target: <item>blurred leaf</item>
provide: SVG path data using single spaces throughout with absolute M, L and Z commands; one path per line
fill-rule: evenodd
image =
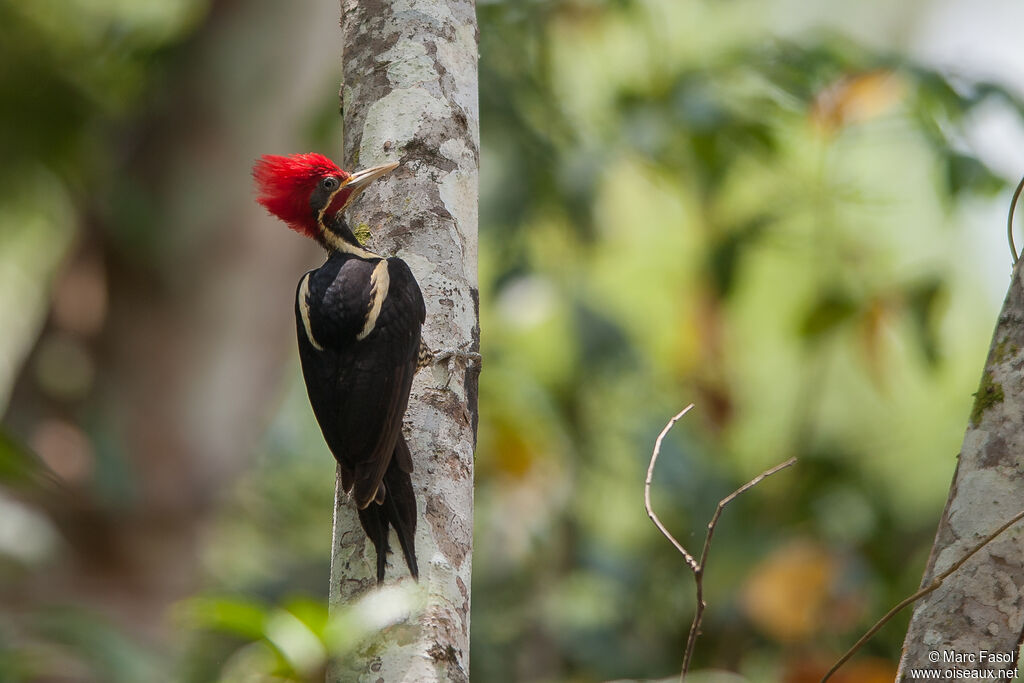
M 265 639 L 272 644 L 286 661 L 292 671 L 303 676 L 311 677 L 322 672 L 327 660 L 327 652 L 320 636 L 312 630 L 292 612 L 284 609 L 273 610 L 267 619 L 265 626 Z
M 197 597 L 189 600 L 182 606 L 182 614 L 197 628 L 215 631 L 220 631 L 252 640 L 264 638 L 268 613 L 268 609 L 263 604 L 250 600 L 225 597 Z
M 424 587 L 412 581 L 406 581 L 396 584 L 389 584 L 364 594 L 356 601 L 332 612 L 324 630 L 324 641 L 330 654 L 335 657 L 342 657 L 375 635 L 387 629 L 389 637 L 400 639 L 405 637 L 412 638 L 418 629 L 412 623 L 424 608 Z
M 799 329 L 800 336 L 809 341 L 816 341 L 826 334 L 834 331 L 840 326 L 851 319 L 858 312 L 858 303 L 852 297 L 837 291 L 829 291 L 823 293 L 815 300 L 803 319 Z
M 496 420 L 491 427 L 494 435 L 489 449 L 487 461 L 481 464 L 486 469 L 493 469 L 498 473 L 518 479 L 524 478 L 532 469 L 537 454 L 524 439 L 521 428 L 517 425 L 510 425 L 501 420 Z
M 960 123 L 973 104 L 970 98 L 961 95 L 945 76 L 936 71 L 917 65 L 908 66 L 908 71 L 915 77 L 917 96 L 917 109 L 924 115 L 930 117 L 931 128 L 938 131 L 942 123 Z
M 901 77 L 892 71 L 884 69 L 877 69 L 868 72 L 844 77 L 820 93 L 813 103 L 811 115 L 816 124 L 827 132 L 835 132 L 847 125 L 864 121 L 881 115 L 890 110 L 902 99 L 907 88 Z
M 0 483 L 17 490 L 37 489 L 45 484 L 53 484 L 55 480 L 53 473 L 39 457 L 27 447 L 18 441 L 4 429 L 0 426 Z
M 727 101 L 722 86 L 703 72 L 680 73 L 669 89 L 629 90 L 620 95 L 619 106 L 623 113 L 625 130 L 633 147 L 667 167 L 695 174 L 701 182 L 701 189 L 710 192 L 723 178 L 732 165 L 747 155 L 768 154 L 776 149 L 773 128 L 754 113 Z
M 977 158 L 949 150 L 945 156 L 945 173 L 946 189 L 951 199 L 955 199 L 965 192 L 992 195 L 1006 187 L 1006 181 L 994 173 L 983 163 Z
M 942 279 L 934 278 L 919 283 L 909 288 L 906 294 L 907 298 L 906 305 L 918 345 L 929 367 L 935 369 L 941 359 L 937 329 L 939 310 L 944 304 L 948 294 L 946 284 Z
M 273 674 L 286 680 L 322 680 L 327 657 L 325 640 L 328 621 L 326 604 L 306 598 L 292 598 L 279 607 L 248 599 L 222 596 L 192 598 L 180 604 L 178 611 L 181 618 L 190 629 L 208 635 L 223 634 L 234 638 L 218 647 L 197 650 L 192 657 L 211 657 L 220 652 L 217 662 L 199 662 L 190 680 L 198 680 L 204 670 L 219 669 L 225 680 L 233 680 L 237 676 Z M 239 640 L 249 645 L 239 646 Z
M 306 598 L 294 598 L 285 603 L 284 609 L 293 615 L 315 634 L 322 639 L 329 620 L 327 605 L 323 601 Z
M 989 98 L 999 100 L 1008 105 L 1016 112 L 1019 117 L 1024 118 L 1024 99 L 1019 96 L 1013 91 L 1001 84 L 989 82 L 982 82 L 974 85 L 975 99 L 979 103 Z
M 580 360 L 589 371 L 609 370 L 622 372 L 631 366 L 630 358 L 633 350 L 629 339 L 623 327 L 614 319 L 581 301 L 576 301 L 572 311 L 574 324 L 581 352 Z
M 709 248 L 707 267 L 710 272 L 710 279 L 714 286 L 716 295 L 722 298 L 728 298 L 732 292 L 739 269 L 741 258 L 747 249 L 754 248 L 772 219 L 769 215 L 758 215 L 724 234 L 713 241 Z
M 747 614 L 758 627 L 777 641 L 786 643 L 804 641 L 816 636 L 826 621 L 825 609 L 837 570 L 834 560 L 824 549 L 810 542 L 797 541 L 779 548 L 767 558 L 755 566 L 742 592 L 742 603 Z
M 765 44 L 752 47 L 749 52 L 736 57 L 748 63 L 755 64 L 774 85 L 793 97 L 801 104 L 800 110 L 805 111 L 827 87 L 851 73 L 868 72 L 882 66 L 886 60 L 870 53 L 847 37 L 835 33 L 800 42 L 776 39 Z
M 869 374 L 877 387 L 884 388 L 886 376 L 883 363 L 883 345 L 886 323 L 891 313 L 889 303 L 883 296 L 874 296 L 865 302 L 858 313 L 861 346 Z

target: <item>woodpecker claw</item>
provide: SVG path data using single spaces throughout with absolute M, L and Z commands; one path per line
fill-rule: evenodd
M 468 366 L 481 363 L 482 357 L 479 352 L 466 350 L 465 348 L 453 348 L 434 351 L 421 341 L 418 357 L 417 370 L 441 364 L 446 362 L 450 371 L 450 365 L 452 361 L 457 359 L 461 360 Z
M 482 358 L 481 353 L 459 349 L 444 349 L 433 353 L 433 363 L 439 363 L 456 359 L 461 359 L 468 365 L 480 362 Z

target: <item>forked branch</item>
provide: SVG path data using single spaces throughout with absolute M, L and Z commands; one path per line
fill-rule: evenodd
M 682 556 L 694 575 L 696 588 L 696 603 L 695 612 L 687 640 L 680 677 L 680 682 L 686 679 L 706 605 L 703 596 L 703 578 L 715 530 L 724 508 L 740 495 L 758 484 L 766 478 L 792 465 L 797 461 L 795 457 L 766 470 L 721 500 L 707 526 L 707 532 L 699 561 L 694 558 L 678 540 L 674 538 L 657 516 L 651 504 L 651 486 L 654 469 L 664 439 L 675 423 L 694 407 L 690 404 L 668 422 L 656 439 L 645 482 L 645 506 L 649 517 L 662 534 L 667 538 Z

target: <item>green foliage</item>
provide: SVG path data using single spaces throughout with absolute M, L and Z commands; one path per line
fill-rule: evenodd
M 401 587 L 392 586 L 365 597 L 361 601 L 329 615 L 324 601 L 305 598 L 288 598 L 275 605 L 249 598 L 222 596 L 197 597 L 181 605 L 178 611 L 178 621 L 190 631 L 198 643 L 191 648 L 185 680 L 249 680 L 269 676 L 282 681 L 322 681 L 329 661 L 334 659 L 343 665 L 355 651 L 370 651 L 377 646 L 376 637 L 387 637 L 392 627 L 416 614 L 421 603 L 417 588 L 406 585 Z
M 101 130 L 114 117 L 127 116 L 146 90 L 147 80 L 154 75 L 154 55 L 194 27 L 206 9 L 203 0 L 165 0 L 137 3 L 109 0 L 41 0 L 29 3 L 6 0 L 0 5 L 0 92 L 17 93 L 19 97 L 4 97 L 0 106 L 0 148 L 5 149 L 4 171 L 14 176 L 23 168 L 40 163 L 80 183 L 87 171 L 95 169 L 93 155 L 103 154 Z
M 950 78 L 897 52 L 881 51 L 832 32 L 778 38 L 759 28 L 751 3 L 489 3 L 480 7 L 482 136 L 481 289 L 486 371 L 482 377 L 474 590 L 474 672 L 487 680 L 594 680 L 665 675 L 676 667 L 692 608 L 691 585 L 680 560 L 651 526 L 642 511 L 640 487 L 652 440 L 667 417 L 692 400 L 698 407 L 666 444 L 655 486 L 655 503 L 671 528 L 691 544 L 717 500 L 737 484 L 789 455 L 802 456 L 798 468 L 750 495 L 723 519 L 708 599 L 712 607 L 697 661 L 753 674 L 763 666 L 765 645 L 780 678 L 790 651 L 827 653 L 853 642 L 868 615 L 880 613 L 913 585 L 906 568 L 927 550 L 952 463 L 936 457 L 957 450 L 995 302 L 983 302 L 961 266 L 966 237 L 955 225 L 956 209 L 1005 188 L 1005 182 L 963 143 L 980 109 L 996 105 L 1020 112 L 1019 102 L 997 85 Z M 823 582 L 802 609 L 762 622 L 756 606 L 766 592 L 780 594 L 809 573 Z M 776 551 L 794 536 L 814 549 L 803 566 L 772 569 Z M 873 646 L 893 661 L 902 634 L 895 628 Z
M 181 606 L 179 614 L 183 624 L 201 639 L 215 638 L 195 651 L 201 655 L 191 666 L 190 680 L 204 680 L 215 674 L 219 680 L 243 680 L 254 675 L 271 675 L 277 680 L 302 681 L 322 680 L 328 654 L 328 643 L 324 640 L 328 622 L 326 606 L 322 602 L 305 599 L 292 599 L 277 607 L 250 599 L 223 597 L 197 597 Z M 208 653 L 212 650 L 221 654 L 207 664 L 213 669 L 205 674 L 195 665 L 202 662 L 204 650 Z

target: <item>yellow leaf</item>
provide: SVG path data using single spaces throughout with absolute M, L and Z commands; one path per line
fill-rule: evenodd
M 888 70 L 876 70 L 861 74 L 846 76 L 818 94 L 812 106 L 811 115 L 812 121 L 826 133 L 834 133 L 844 126 L 865 121 L 879 116 L 887 112 L 901 100 L 906 90 L 905 84 L 899 76 Z
M 836 563 L 822 547 L 805 541 L 796 541 L 775 551 L 756 567 L 741 594 L 742 605 L 749 618 L 758 628 L 777 641 L 790 643 L 807 640 L 814 637 L 824 621 L 825 609 L 837 571 Z

